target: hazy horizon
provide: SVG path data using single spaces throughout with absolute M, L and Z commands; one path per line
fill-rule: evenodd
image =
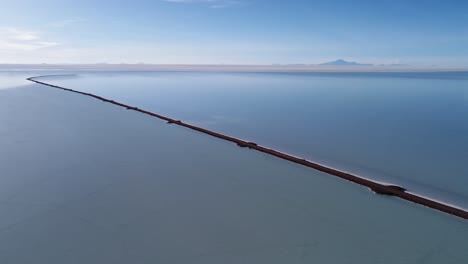
M 0 71 L 27 71 L 34 70 L 47 72 L 57 70 L 66 73 L 78 73 L 82 71 L 159 71 L 206 72 L 285 72 L 297 73 L 342 72 L 369 73 L 374 72 L 376 73 L 395 72 L 468 72 L 468 67 L 415 66 L 397 65 L 398 66 L 386 65 L 356 66 L 318 65 L 300 65 L 295 64 L 255 65 L 217 64 L 129 64 L 124 63 L 114 64 L 105 63 L 91 64 L 46 64 L 0 64 Z
M 460 26 L 468 23 L 468 3 L 461 1 L 444 2 L 440 1 L 408 2 L 402 0 L 379 2 L 365 0 L 357 1 L 310 1 L 300 0 L 291 2 L 258 0 L 142 0 L 129 5 L 123 1 L 65 1 L 48 0 L 42 1 L 21 0 L 2 4 L 3 13 L 0 19 L 0 64 L 93 64 L 97 63 L 200 64 L 255 65 L 288 64 L 317 64 L 340 59 L 368 64 L 407 64 L 416 67 L 436 66 L 441 67 L 468 67 L 468 36 L 466 27 Z

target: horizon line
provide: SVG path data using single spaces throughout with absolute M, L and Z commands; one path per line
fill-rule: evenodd
M 303 64 L 161 64 L 139 63 L 81 63 L 77 64 L 71 63 L 32 63 L 28 64 L 0 63 L 0 70 L 87 70 L 108 71 L 115 70 L 138 71 L 232 71 L 261 72 L 400 72 L 449 71 L 468 71 L 468 66 L 422 66 L 400 65 L 345 65 L 341 66 L 337 65 Z

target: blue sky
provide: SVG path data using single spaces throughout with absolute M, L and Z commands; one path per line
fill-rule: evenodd
M 414 65 L 468 66 L 468 1 L 398 0 L 391 1 L 347 0 L 297 0 L 285 1 L 249 0 L 143 0 L 137 1 L 77 0 L 18 0 L 12 1 L 0 0 L 1 11 L 0 22 L 0 63 L 136 63 L 140 62 L 151 63 L 229 64 L 318 63 L 340 58 L 369 63 L 402 63 Z

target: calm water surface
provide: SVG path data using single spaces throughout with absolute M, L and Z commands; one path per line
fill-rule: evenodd
M 32 83 L 26 80 L 26 79 L 33 76 L 48 75 L 56 75 L 71 74 L 71 72 L 64 70 L 10 70 L 0 69 L 0 90 L 6 89 L 17 88 L 21 86 L 29 85 Z
M 380 181 L 403 185 L 411 191 L 463 207 L 468 209 L 468 73 L 273 73 L 184 73 L 180 72 L 138 73 L 117 72 L 113 73 L 81 73 L 74 77 L 46 78 L 42 81 L 104 96 L 220 132 L 246 139 L 302 157 Z
M 292 264 L 319 263 L 468 264 L 468 221 L 392 197 L 376 195 L 364 188 L 301 166 L 247 149 L 235 147 L 231 143 L 175 126 L 142 114 L 71 93 L 32 84 L 15 89 L 0 89 L 0 263 L 47 264 L 79 263 L 94 264 L 162 263 L 199 264 L 242 263 Z

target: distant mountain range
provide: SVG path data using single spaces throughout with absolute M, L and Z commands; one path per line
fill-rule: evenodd
M 365 64 L 356 62 L 352 62 L 346 61 L 342 59 L 338 59 L 338 60 L 330 62 L 323 63 L 321 64 L 317 64 L 320 66 L 385 66 L 389 67 L 396 66 L 408 66 L 410 65 L 404 64 L 380 64 L 376 65 L 372 64 Z
M 363 64 L 355 62 L 351 62 L 340 59 L 338 59 L 338 60 L 330 62 L 325 62 L 327 63 L 318 64 L 321 66 L 373 66 L 373 64 Z

